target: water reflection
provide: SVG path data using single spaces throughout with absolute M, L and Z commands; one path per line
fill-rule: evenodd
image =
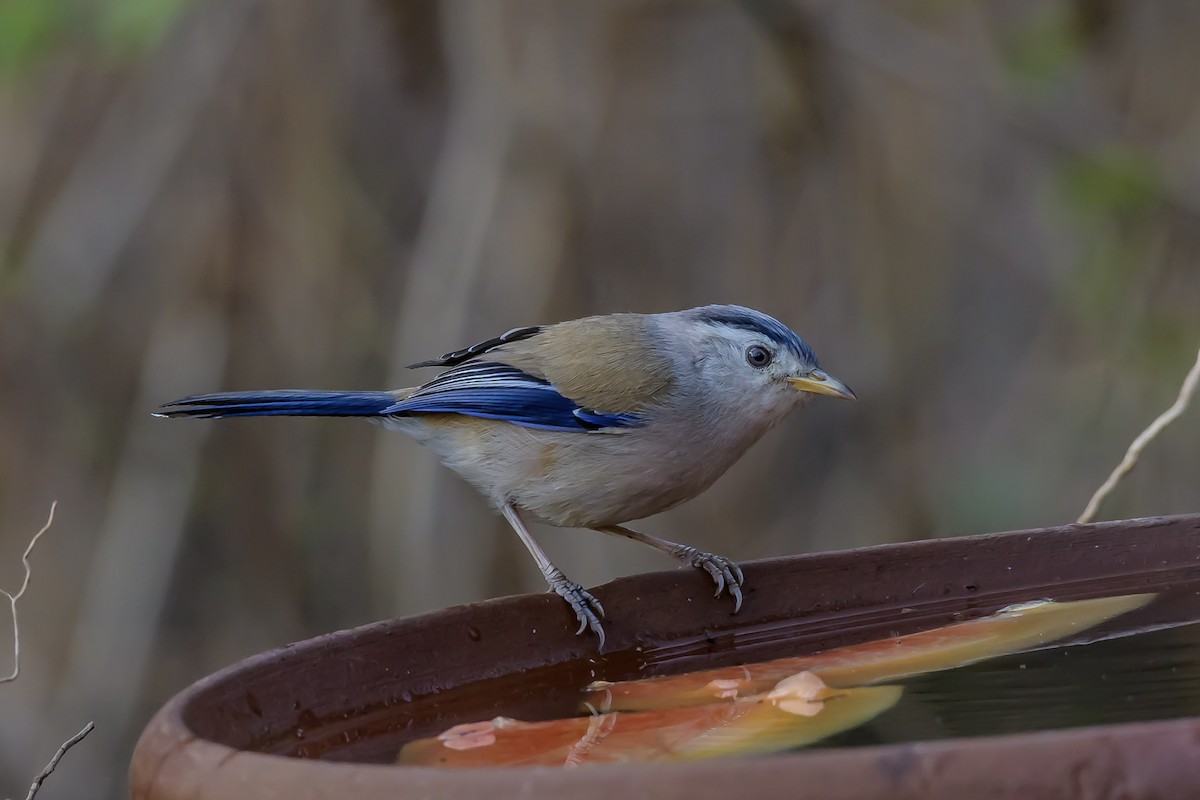
M 584 691 L 583 706 L 591 714 L 537 722 L 525 722 L 502 716 L 491 720 L 454 725 L 438 735 L 409 742 L 401 750 L 400 763 L 457 767 L 602 764 L 638 761 L 682 761 L 728 756 L 769 753 L 809 745 L 853 730 L 898 704 L 903 688 L 867 685 L 948 670 L 1049 644 L 1082 632 L 1149 603 L 1155 594 L 1138 594 L 1067 602 L 1038 601 L 1009 607 L 989 616 L 903 636 L 890 637 L 811 655 L 680 675 L 619 682 L 594 682 Z

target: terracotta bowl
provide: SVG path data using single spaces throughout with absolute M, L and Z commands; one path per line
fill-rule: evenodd
M 933 627 L 1041 596 L 1069 599 L 1148 591 L 1200 579 L 1200 516 L 1148 519 L 908 543 L 745 563 L 746 603 L 735 617 L 727 598 L 713 599 L 709 577 L 693 570 L 637 575 L 595 589 L 608 612 L 606 653 L 597 654 L 594 637 L 577 636 L 561 600 L 548 594 L 512 597 L 341 631 L 258 655 L 199 681 L 171 700 L 150 722 L 135 749 L 131 767 L 132 796 L 144 800 L 386 798 L 552 798 L 570 800 L 685 797 L 689 800 L 810 796 L 824 798 L 1139 798 L 1200 796 L 1200 718 L 1047 731 L 1039 733 L 794 752 L 775 756 L 684 764 L 459 770 L 360 763 L 385 735 L 437 733 L 470 707 L 476 718 L 486 718 L 519 700 L 529 709 L 544 701 L 548 710 L 564 701 L 552 691 L 528 698 L 530 676 L 549 674 L 576 688 L 594 677 L 612 680 L 810 652 Z M 1148 626 L 1200 618 L 1200 598 L 1190 590 L 1132 613 L 1122 624 Z M 483 680 L 490 689 L 485 696 L 464 691 Z

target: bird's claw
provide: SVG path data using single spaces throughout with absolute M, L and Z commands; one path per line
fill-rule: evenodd
M 576 635 L 582 634 L 585 630 L 590 629 L 596 634 L 599 640 L 599 648 L 603 649 L 605 641 L 605 634 L 600 621 L 605 615 L 604 608 L 597 598 L 578 584 L 560 575 L 550 578 L 550 588 L 566 601 L 571 607 L 580 623 Z
M 737 564 L 726 557 L 702 551 L 687 546 L 680 552 L 679 557 L 694 567 L 705 570 L 717 585 L 714 597 L 719 597 L 725 590 L 733 597 L 735 604 L 734 613 L 739 612 L 743 599 L 741 588 L 744 583 L 744 574 Z

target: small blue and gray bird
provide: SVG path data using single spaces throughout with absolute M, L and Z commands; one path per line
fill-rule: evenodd
M 588 528 L 641 542 L 708 573 L 716 583 L 716 597 L 726 590 L 740 609 L 744 577 L 739 567 L 727 558 L 631 530 L 622 524 L 661 512 L 702 493 L 775 423 L 813 394 L 852 399 L 856 396 L 845 384 L 820 369 L 814 351 L 797 334 L 770 316 L 738 305 L 712 305 L 676 312 L 595 316 L 543 326 L 517 328 L 492 339 L 411 366 L 449 368 L 418 387 L 385 392 L 278 390 L 194 395 L 163 405 L 157 415 L 168 417 L 227 417 L 285 415 L 364 417 L 411 436 L 434 451 L 444 463 L 483 493 L 513 527 L 552 589 L 569 603 L 580 623 L 578 634 L 589 628 L 604 642 L 600 601 L 556 567 L 526 529 L 525 516 L 555 526 Z

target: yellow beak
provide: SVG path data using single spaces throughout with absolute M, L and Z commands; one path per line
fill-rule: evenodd
M 857 399 L 855 393 L 847 386 L 839 380 L 821 370 L 817 369 L 803 376 L 791 377 L 787 379 L 797 390 L 810 393 L 851 400 Z

